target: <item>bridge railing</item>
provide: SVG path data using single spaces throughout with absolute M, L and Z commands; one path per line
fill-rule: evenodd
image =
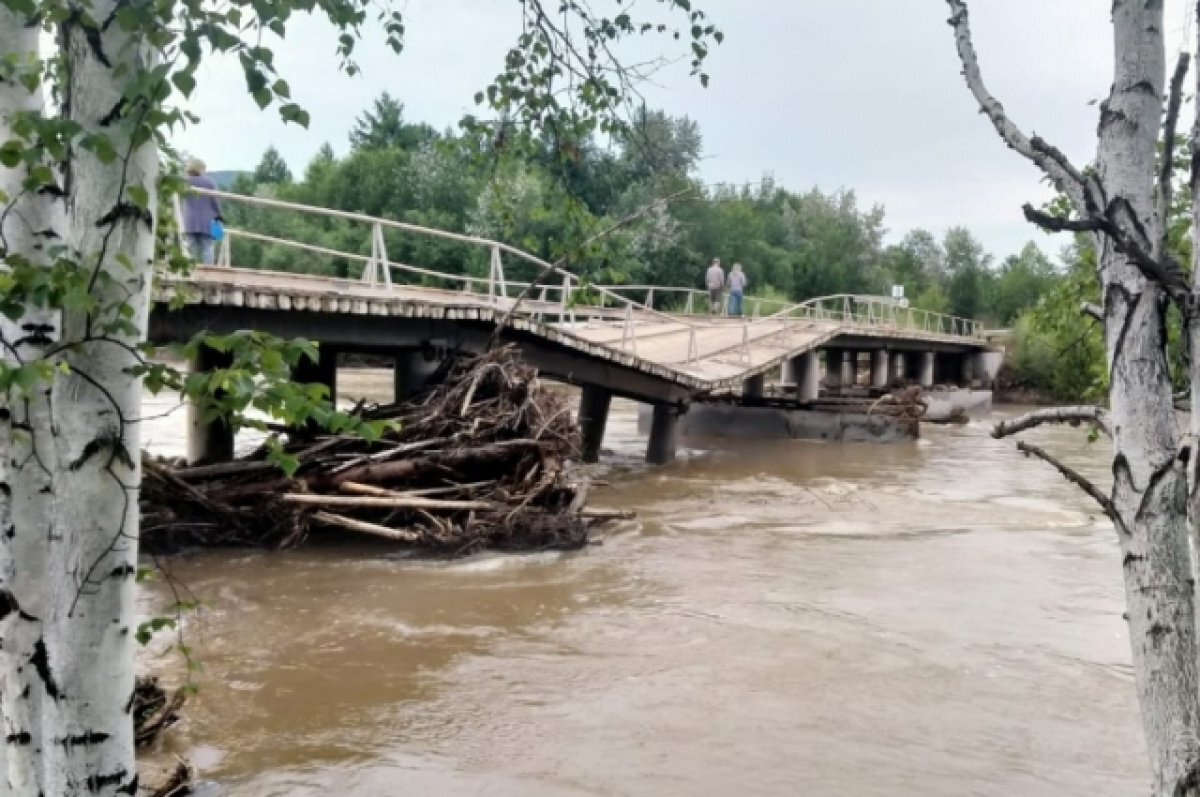
M 763 320 L 790 317 L 796 317 L 835 321 L 865 326 L 878 326 L 899 330 L 910 330 L 933 334 L 983 339 L 984 329 L 982 322 L 939 312 L 904 306 L 887 297 L 852 294 L 841 294 L 808 300 L 790 306 Z
M 193 193 L 213 197 L 225 202 L 361 223 L 370 227 L 371 255 L 347 252 L 235 228 L 226 228 L 217 256 L 217 266 L 232 267 L 232 239 L 240 238 L 363 263 L 362 282 L 388 291 L 400 287 L 392 278 L 398 274 L 436 279 L 461 286 L 459 290 L 481 299 L 485 294 L 489 303 L 506 310 L 516 301 L 513 291 L 524 291 L 531 283 L 505 279 L 504 256 L 524 261 L 550 273 L 555 280 L 538 285 L 526 300 L 527 314 L 540 318 L 555 314 L 561 322 L 575 324 L 580 319 L 622 323 L 621 349 L 637 353 L 640 321 L 652 320 L 657 324 L 684 328 L 689 334 L 689 363 L 698 356 L 696 332 L 704 326 L 688 319 L 658 311 L 653 306 L 622 295 L 608 286 L 585 283 L 565 269 L 503 242 L 362 214 L 288 202 L 280 200 L 191 187 Z M 397 262 L 388 257 L 384 230 L 394 230 L 486 249 L 489 253 L 489 270 L 486 278 L 463 274 L 445 273 Z M 182 247 L 183 242 L 182 205 L 177 198 L 175 208 Z
M 193 188 L 194 193 L 215 197 L 223 202 L 354 222 L 369 227 L 370 255 L 341 251 L 237 228 L 227 229 L 218 251 L 217 266 L 232 267 L 232 240 L 238 238 L 363 263 L 362 282 L 388 292 L 404 287 L 393 278 L 433 279 L 458 287 L 456 291 L 499 308 L 510 309 L 516 298 L 512 293 L 526 290 L 530 283 L 505 279 L 505 256 L 531 264 L 553 277 L 534 288 L 526 299 L 524 314 L 541 320 L 547 315 L 556 316 L 560 323 L 575 324 L 580 320 L 621 324 L 622 333 L 619 347 L 636 355 L 639 339 L 686 331 L 688 335 L 688 365 L 700 359 L 698 332 L 729 323 L 698 316 L 708 308 L 708 293 L 694 289 L 638 285 L 608 286 L 584 283 L 567 270 L 508 244 L 476 236 L 435 229 L 399 221 L 268 198 Z M 900 308 L 889 299 L 848 294 L 817 298 L 793 304 L 781 300 L 749 297 L 747 303 L 753 316 L 741 319 L 741 351 L 748 356 L 750 338 L 777 330 L 787 335 L 792 319 L 807 319 L 912 330 L 959 337 L 980 337 L 982 329 L 978 322 L 928 311 Z M 388 256 L 385 229 L 486 249 L 489 265 L 487 277 L 442 272 L 398 262 Z M 681 296 L 682 312 L 668 313 L 654 309 L 655 296 Z M 182 210 L 177 198 L 175 210 L 182 231 Z M 641 302 L 626 293 L 641 294 Z M 761 311 L 780 308 L 766 316 Z M 422 284 L 423 290 L 439 290 Z M 649 331 L 642 326 L 651 321 Z

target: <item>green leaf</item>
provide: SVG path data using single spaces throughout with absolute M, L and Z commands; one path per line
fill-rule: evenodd
M 273 95 L 269 88 L 263 88 L 257 89 L 252 92 L 252 97 L 260 109 L 265 109 L 271 102 L 273 98 Z
M 6 142 L 0 146 L 0 164 L 8 168 L 14 168 L 21 162 L 23 154 L 25 150 L 24 145 L 18 140 L 13 139 Z
M 196 81 L 192 74 L 188 72 L 177 72 L 170 77 L 172 82 L 181 93 L 186 97 L 190 97 L 196 86 Z

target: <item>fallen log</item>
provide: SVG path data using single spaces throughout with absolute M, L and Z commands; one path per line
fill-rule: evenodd
M 313 513 L 313 520 L 326 525 L 338 527 L 390 540 L 411 543 L 418 542 L 421 538 L 421 534 L 409 531 L 405 531 L 322 511 Z
M 298 493 L 288 493 L 279 497 L 284 503 L 312 506 L 325 506 L 382 509 L 407 509 L 441 511 L 498 511 L 506 508 L 502 504 L 484 501 L 460 501 L 418 497 L 367 497 Z

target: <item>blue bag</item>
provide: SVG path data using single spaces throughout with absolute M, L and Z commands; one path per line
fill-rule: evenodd
M 224 228 L 220 221 L 212 220 L 210 227 L 210 234 L 213 240 L 218 242 L 222 240 L 224 236 Z

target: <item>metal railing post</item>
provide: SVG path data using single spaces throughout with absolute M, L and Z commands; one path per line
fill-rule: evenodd
M 688 356 L 687 361 L 689 365 L 693 365 L 698 357 L 698 348 L 696 338 L 696 330 L 694 326 L 689 327 Z
M 636 337 L 636 328 L 633 322 L 632 302 L 627 302 L 622 337 L 622 349 L 625 349 L 628 344 L 631 344 L 633 354 L 637 354 Z
M 688 290 L 684 313 L 687 315 L 692 315 L 694 311 L 693 309 L 694 305 L 694 291 Z
M 227 232 L 222 238 L 219 246 L 217 262 L 220 267 L 227 268 L 231 268 L 231 235 Z
M 647 292 L 645 303 L 646 307 L 652 310 L 654 309 L 654 289 L 652 286 Z

